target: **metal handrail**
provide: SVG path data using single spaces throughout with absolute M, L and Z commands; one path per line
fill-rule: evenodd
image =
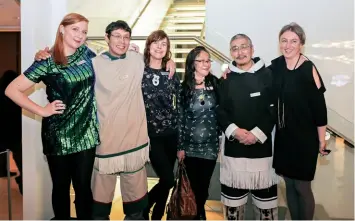
M 202 31 L 201 29 L 200 39 L 204 39 L 206 26 L 205 24 L 205 20 L 203 23 Z
M 225 63 L 230 63 L 232 60 L 228 57 L 219 51 L 202 39 L 198 37 L 194 36 L 179 36 L 169 35 L 169 39 L 172 40 L 193 40 L 202 45 L 213 55 L 219 59 L 221 61 Z M 332 134 L 342 138 L 343 139 L 347 142 L 349 146 L 354 146 L 354 142 L 349 138 L 345 136 L 338 131 L 332 127 L 328 125 L 327 130 L 332 133 Z M 148 36 L 133 36 L 132 35 L 131 40 L 146 40 Z M 99 41 L 100 40 L 104 40 L 104 37 L 92 36 L 94 37 L 88 37 L 87 41 L 88 40 L 95 40 Z M 332 109 L 327 107 L 327 109 Z
M 139 14 L 131 26 L 132 31 L 133 29 L 140 18 L 145 11 L 149 4 L 150 4 L 151 0 L 148 0 L 143 8 L 140 12 Z
M 340 137 L 340 138 L 344 139 L 344 140 L 347 144 L 349 146 L 353 148 L 354 148 L 354 141 L 349 138 L 341 133 L 340 132 L 329 125 L 327 125 L 327 130 L 334 136 Z M 326 108 L 329 109 L 331 108 Z

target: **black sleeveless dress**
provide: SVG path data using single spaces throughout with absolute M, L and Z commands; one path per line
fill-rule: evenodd
M 278 99 L 277 104 L 278 118 L 274 149 L 274 155 L 273 166 L 278 174 L 294 179 L 301 180 L 310 181 L 314 179 L 319 149 L 319 140 L 317 127 L 327 125 L 327 111 L 324 96 L 325 88 L 320 75 L 321 87 L 318 89 L 313 77 L 312 71 L 314 64 L 310 61 L 306 61 L 300 65 L 297 69 L 291 70 L 287 69 L 285 58 L 282 56 L 272 61 L 272 65 L 269 68 L 273 70 L 274 82 L 274 87 L 277 91 Z

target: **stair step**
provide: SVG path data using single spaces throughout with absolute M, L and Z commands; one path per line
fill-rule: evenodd
M 180 73 L 184 73 L 185 71 L 185 69 L 183 68 L 176 68 L 176 72 Z
M 195 41 L 187 40 L 171 40 L 170 43 L 172 45 L 182 44 L 183 45 L 195 45 L 199 44 Z
M 186 58 L 173 58 L 173 61 L 176 63 L 182 63 L 186 62 Z
M 203 0 L 174 0 L 174 2 L 169 9 L 167 14 L 160 25 L 160 29 L 164 30 L 168 35 L 173 36 L 193 36 L 200 37 L 202 32 L 203 26 L 205 21 L 206 11 L 206 2 Z M 200 43 L 193 40 L 172 40 L 170 49 L 172 53 L 172 58 L 177 65 L 176 72 L 179 73 L 185 73 L 184 65 L 186 58 L 187 53 L 188 53 Z
M 188 1 L 184 0 L 183 2 L 177 2 L 175 1 L 172 6 L 174 7 L 175 6 L 204 6 L 206 5 L 205 1 L 195 2 L 197 1 L 191 2 L 193 1 Z
M 162 26 L 163 29 L 168 30 L 202 30 L 203 28 L 203 24 L 181 24 L 177 25 L 166 25 Z
M 173 5 L 170 9 L 170 10 L 177 11 L 205 11 L 206 9 L 205 5 L 194 5 L 196 6 L 188 5 Z
M 187 17 L 202 17 L 200 16 L 204 17 L 206 13 L 204 12 L 206 11 L 192 11 L 194 12 L 188 11 L 184 11 L 172 12 L 168 11 L 167 15 L 170 16 Z
M 168 30 L 164 31 L 169 35 L 178 36 L 193 36 L 200 37 L 201 33 L 202 32 L 173 32 Z
M 174 53 L 189 53 L 191 50 L 191 48 L 171 48 L 171 52 Z
M 168 23 L 172 24 L 177 23 L 189 23 L 187 24 L 194 23 L 204 23 L 205 18 L 203 17 L 190 17 L 180 18 L 175 16 L 171 16 L 167 15 L 164 20 L 163 23 Z

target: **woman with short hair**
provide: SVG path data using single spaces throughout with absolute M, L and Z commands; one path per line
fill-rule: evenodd
M 295 23 L 291 23 L 283 27 L 279 34 L 279 45 L 282 55 L 272 61 L 271 68 L 273 72 L 275 87 L 277 94 L 277 105 L 278 115 L 275 139 L 273 166 L 278 174 L 284 178 L 286 185 L 287 203 L 293 220 L 312 220 L 314 214 L 315 202 L 311 187 L 311 182 L 314 178 L 319 153 L 323 155 L 328 154 L 325 150 L 326 145 L 325 138 L 327 119 L 327 111 L 324 93 L 326 90 L 321 77 L 313 62 L 303 55 L 301 51 L 306 41 L 305 33 L 302 27 Z

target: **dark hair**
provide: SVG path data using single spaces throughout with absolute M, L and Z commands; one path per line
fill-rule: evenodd
M 109 39 L 111 34 L 111 33 L 116 30 L 121 29 L 127 32 L 129 32 L 129 33 L 131 37 L 131 32 L 132 32 L 130 27 L 129 26 L 125 21 L 119 20 L 117 21 L 111 22 L 106 28 L 105 32 L 108 36 Z
M 165 56 L 163 57 L 162 62 L 162 68 L 164 68 L 166 67 L 166 63 L 170 60 L 171 56 L 170 45 L 170 41 L 166 33 L 162 30 L 158 30 L 153 32 L 152 32 L 148 37 L 146 41 L 144 52 L 144 61 L 146 66 L 149 66 L 150 60 L 150 47 L 152 43 L 160 40 L 167 39 L 167 51 Z
M 184 79 L 182 83 L 182 98 L 185 105 L 189 103 L 196 85 L 195 76 L 195 61 L 197 56 L 203 51 L 210 55 L 210 54 L 206 49 L 205 47 L 201 46 L 197 46 L 189 52 L 186 59 L 185 68 L 185 72 Z M 216 93 L 218 85 L 218 81 L 217 77 L 216 77 L 210 73 L 205 77 L 205 87 L 211 87 L 211 85 Z
M 60 28 L 61 25 L 66 26 L 74 24 L 83 21 L 88 23 L 89 22 L 87 18 L 79 14 L 75 13 L 70 13 L 65 16 L 60 23 L 57 30 L 56 37 L 54 45 L 52 49 L 53 53 L 53 59 L 56 64 L 63 65 L 67 65 L 67 58 L 64 52 L 63 33 L 61 33 Z

